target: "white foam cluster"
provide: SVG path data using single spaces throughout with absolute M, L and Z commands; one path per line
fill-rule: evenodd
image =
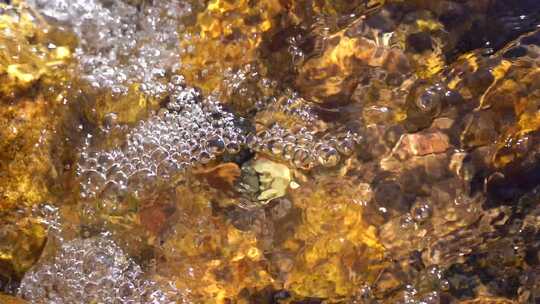
M 351 132 L 341 132 L 336 134 L 330 133 L 319 133 L 304 127 L 297 130 L 292 130 L 284 128 L 278 124 L 274 124 L 268 129 L 261 132 L 255 136 L 248 137 L 248 147 L 255 151 L 271 155 L 282 160 L 289 161 L 292 166 L 302 169 L 308 170 L 318 166 L 329 167 L 333 167 L 337 165 L 343 157 L 350 156 L 354 151 L 358 136 Z
M 172 175 L 180 173 L 194 165 L 207 163 L 225 152 L 232 154 L 239 152 L 245 140 L 245 131 L 237 125 L 238 118 L 224 110 L 218 102 L 209 98 L 203 100 L 195 89 L 178 86 L 171 92 L 170 103 L 149 119 L 141 122 L 128 134 L 126 143 L 120 148 L 107 151 L 93 151 L 89 147 L 84 149 L 81 155 L 78 171 L 81 178 L 83 197 L 91 197 L 110 194 L 115 195 L 123 191 L 136 192 L 151 186 L 153 181 L 160 179 L 169 179 Z
M 181 28 L 179 20 L 183 15 L 189 13 L 190 9 L 186 1 L 142 1 L 140 7 L 135 7 L 120 0 L 116 1 L 98 0 L 28 0 L 29 4 L 46 16 L 62 23 L 75 32 L 79 39 L 79 44 L 76 50 L 76 54 L 81 71 L 81 77 L 95 87 L 109 89 L 116 93 L 126 93 L 130 84 L 142 83 L 141 89 L 146 93 L 153 96 L 167 91 L 167 76 L 178 68 L 180 63 L 179 53 L 179 37 L 178 32 Z
M 112 241 L 103 237 L 95 237 L 86 239 L 77 239 L 64 243 L 52 259 L 37 265 L 25 274 L 19 290 L 19 295 L 31 303 L 38 304 L 89 303 L 177 303 L 180 292 L 169 286 L 166 291 L 160 289 L 155 282 L 145 279 L 141 267 L 134 262 Z
M 155 181 L 169 181 L 171 177 L 197 165 L 205 164 L 225 153 L 232 154 L 238 153 L 242 147 L 283 160 L 298 168 L 308 170 L 318 166 L 334 167 L 353 153 L 359 138 L 356 134 L 348 131 L 332 132 L 320 132 L 304 127 L 293 129 L 287 129 L 277 124 L 257 134 L 249 133 L 242 126 L 242 119 L 224 110 L 219 102 L 211 98 L 202 98 L 197 90 L 183 86 L 182 76 L 171 79 L 170 103 L 146 121 L 141 121 L 127 136 L 126 142 L 119 148 L 106 151 L 95 151 L 90 143 L 83 149 L 77 171 L 81 180 L 81 197 L 86 198 L 113 198 L 128 192 L 136 195 L 141 191 L 153 187 Z M 312 120 L 317 117 L 301 108 L 297 115 L 303 115 Z

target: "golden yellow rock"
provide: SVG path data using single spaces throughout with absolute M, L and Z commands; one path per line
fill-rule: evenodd
M 65 118 L 70 116 L 66 102 L 65 84 L 68 78 L 72 52 L 75 42 L 73 35 L 66 31 L 51 26 L 36 12 L 31 9 L 22 1 L 14 1 L 12 5 L 0 4 L 0 91 L 0 100 L 4 103 L 0 110 L 0 172 L 0 210 L 7 210 L 16 206 L 31 205 L 48 200 L 52 192 L 61 187 L 58 177 L 62 174 L 63 164 L 65 138 L 58 138 L 63 131 L 70 132 L 62 128 Z M 77 128 L 71 124 L 71 129 Z
M 47 233 L 46 229 L 43 224 L 37 219 L 3 212 L 0 220 L 0 277 L 9 278 L 20 278 L 38 259 L 45 244 Z
M 134 84 L 129 86 L 127 92 L 122 94 L 115 94 L 108 91 L 89 87 L 87 83 L 82 82 L 78 84 L 84 92 L 81 106 L 86 119 L 98 126 L 102 126 L 106 123 L 107 117 L 114 114 L 114 124 L 125 124 L 134 125 L 141 120 L 147 117 L 150 111 L 156 109 L 159 102 L 158 98 L 151 97 L 144 94 L 140 89 L 140 84 Z
M 5 304 L 23 304 L 28 303 L 22 299 L 15 297 L 10 296 L 8 295 L 0 294 L 0 303 Z
M 351 101 L 350 99 L 361 80 L 357 75 L 364 73 L 369 74 L 370 70 L 379 69 L 385 70 L 389 73 L 407 73 L 409 69 L 409 63 L 401 50 L 389 46 L 387 40 L 377 41 L 359 35 L 350 37 L 347 33 L 363 26 L 364 21 L 360 19 L 354 22 L 347 28 L 327 38 L 327 44 L 322 54 L 307 61 L 300 67 L 296 85 L 300 92 L 310 101 L 320 103 L 327 107 L 333 107 L 346 104 Z
M 48 198 L 50 194 L 49 184 L 54 176 L 54 169 L 49 156 L 49 144 L 55 122 L 51 121 L 51 103 L 41 98 L 21 101 L 14 105 L 5 105 L 0 108 L 0 136 L 2 140 L 0 144 L 0 169 L 2 173 L 0 177 L 0 211 L 23 205 L 31 205 L 42 202 Z
M 47 236 L 47 229 L 39 219 L 31 216 L 30 209 L 37 204 L 50 201 L 58 195 L 67 203 L 71 201 L 72 195 L 63 192 L 63 187 L 72 182 L 63 179 L 73 163 L 74 152 L 65 150 L 68 137 L 63 137 L 76 128 L 72 125 L 67 129 L 63 129 L 66 118 L 71 115 L 67 110 L 64 85 L 67 78 L 73 42 L 69 33 L 63 33 L 51 27 L 37 14 L 20 1 L 14 1 L 12 6 L 0 3 L 0 100 L 2 104 L 0 111 L 0 215 L 0 276 L 16 282 L 39 258 Z
M 214 216 L 209 200 L 216 199 L 216 195 L 203 187 L 192 185 L 177 187 L 177 206 L 178 210 L 173 218 L 175 223 L 171 229 L 169 235 L 160 251 L 164 258 L 162 264 L 158 265 L 158 270 L 162 275 L 174 278 L 176 286 L 180 288 L 189 288 L 192 292 L 195 299 L 199 299 L 204 303 L 226 303 L 227 299 L 238 299 L 242 290 L 256 290 L 273 285 L 274 280 L 264 266 L 264 258 L 258 244 L 256 234 L 251 231 L 241 231 L 220 217 Z
M 0 100 L 12 101 L 18 94 L 22 93 L 44 77 L 48 78 L 44 83 L 54 83 L 62 80 L 65 75 L 62 67 L 70 61 L 73 44 L 70 33 L 59 34 L 56 29 L 52 29 L 38 14 L 33 11 L 23 2 L 17 1 L 12 5 L 0 3 L 0 8 L 3 12 L 0 17 Z
M 222 102 L 230 104 L 238 111 L 243 114 L 250 110 L 256 102 L 269 97 L 276 93 L 272 79 L 283 77 L 290 78 L 295 69 L 291 55 L 287 47 L 289 42 L 282 41 L 293 37 L 287 37 L 302 27 L 308 28 L 321 21 L 316 15 L 324 15 L 331 28 L 335 28 L 339 17 L 344 14 L 360 14 L 379 7 L 385 2 L 380 0 L 360 1 L 286 1 L 268 0 L 252 2 L 246 0 L 236 1 L 213 0 L 208 2 L 205 8 L 197 14 L 195 24 L 188 28 L 188 33 L 182 41 L 183 52 L 181 72 L 186 78 L 187 82 L 200 88 L 206 94 L 217 93 Z
M 395 44 L 405 50 L 411 66 L 415 73 L 415 77 L 426 79 L 435 76 L 444 70 L 446 63 L 444 51 L 448 48 L 450 42 L 448 36 L 443 24 L 430 12 L 426 11 L 419 11 L 413 23 L 401 23 L 395 31 Z
M 485 101 L 489 103 L 500 102 L 502 98 L 508 97 L 506 100 L 507 104 L 493 104 L 494 111 L 513 113 L 516 118 L 508 124 L 501 126 L 497 150 L 493 158 L 494 163 L 500 168 L 512 162 L 521 158 L 527 153 L 528 137 L 532 135 L 540 129 L 540 105 L 535 101 L 540 95 L 540 85 L 537 80 L 540 75 L 540 68 L 530 69 L 521 69 L 517 66 L 510 70 L 505 78 L 510 80 L 498 82 L 490 92 Z M 514 84 L 511 91 L 508 90 L 507 82 L 514 80 Z
M 258 200 L 267 202 L 273 199 L 281 197 L 285 195 L 292 178 L 289 168 L 287 166 L 273 162 L 264 158 L 256 159 L 253 165 L 254 170 L 261 176 L 259 177 L 260 183 L 260 193 Z
M 337 182 L 326 176 L 313 185 L 304 185 L 292 194 L 292 198 L 295 205 L 302 209 L 302 220 L 291 239 L 286 241 L 283 245 L 283 250 L 289 250 L 296 253 L 292 265 L 286 275 L 285 286 L 296 294 L 305 297 L 318 297 L 332 299 L 337 299 L 344 296 L 351 296 L 363 282 L 373 282 L 385 264 L 381 261 L 385 250 L 377 239 L 374 227 L 365 223 L 362 218 L 363 211 L 362 196 L 366 195 L 362 185 L 358 185 L 352 180 Z M 302 249 L 296 248 L 294 244 L 304 244 Z
M 284 9 L 279 0 L 265 0 L 252 3 L 247 0 L 237 1 L 213 0 L 208 2 L 206 8 L 197 15 L 197 22 L 189 30 L 189 35 L 183 42 L 184 53 L 182 57 L 182 73 L 186 78 L 187 83 L 199 87 L 206 95 L 216 93 L 230 103 L 238 103 L 239 110 L 249 107 L 252 100 L 244 101 L 239 98 L 232 100 L 228 100 L 235 95 L 235 86 L 241 85 L 242 81 L 255 81 L 250 86 L 251 90 L 265 90 L 256 80 L 250 80 L 252 73 L 258 73 L 257 77 L 264 76 L 266 72 L 262 65 L 257 60 L 258 48 L 262 41 L 263 35 L 273 29 L 278 22 L 277 17 Z
M 481 57 L 474 53 L 464 55 L 455 63 L 455 67 L 446 81 L 451 89 L 455 89 L 466 99 L 476 105 L 476 113 L 470 115 L 465 128 L 461 136 L 461 140 L 464 146 L 469 147 L 485 145 L 494 145 L 492 160 L 495 167 L 502 168 L 521 159 L 528 152 L 529 138 L 540 129 L 540 123 L 539 106 L 536 100 L 540 94 L 540 85 L 537 80 L 540 75 L 540 67 L 531 57 L 537 56 L 537 51 L 534 47 L 529 50 L 530 55 L 506 60 L 503 55 L 507 50 L 512 48 L 514 44 L 510 45 L 491 58 L 487 59 Z M 537 30 L 532 35 L 538 34 Z

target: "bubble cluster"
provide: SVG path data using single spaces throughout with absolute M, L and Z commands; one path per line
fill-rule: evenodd
M 289 162 L 292 166 L 302 169 L 307 170 L 320 166 L 327 167 L 334 167 L 353 153 L 357 144 L 361 138 L 357 133 L 349 130 L 340 124 L 324 121 L 318 113 L 318 106 L 302 98 L 297 92 L 289 91 L 275 101 L 268 104 L 258 112 L 255 121 L 261 131 L 254 135 L 248 137 L 247 146 L 255 151 L 283 161 Z
M 158 178 L 166 180 L 175 174 L 180 173 L 186 169 L 198 164 L 205 164 L 223 153 L 235 154 L 240 150 L 245 141 L 245 131 L 240 126 L 240 119 L 223 109 L 219 103 L 211 98 L 202 99 L 197 90 L 176 85 L 170 96 L 171 101 L 166 108 L 161 109 L 148 120 L 140 122 L 127 136 L 127 140 L 122 148 L 105 151 L 93 151 L 90 147 L 86 147 L 82 152 L 78 170 L 82 183 L 82 197 L 90 197 L 111 194 L 115 195 L 124 191 L 136 192 L 150 186 L 152 181 Z M 180 82 L 179 77 L 175 82 Z
M 250 148 L 258 152 L 264 153 L 289 162 L 294 166 L 298 168 L 308 170 L 318 166 L 333 167 L 339 164 L 342 158 L 350 156 L 354 151 L 358 136 L 350 132 L 326 133 L 320 134 L 305 127 L 303 127 L 295 131 L 284 128 L 278 124 L 274 124 L 273 126 L 259 133 L 255 136 L 250 136 L 247 143 Z
M 29 3 L 44 15 L 66 25 L 73 30 L 79 39 L 79 44 L 76 50 L 76 54 L 82 74 L 81 77 L 94 87 L 111 89 L 115 93 L 126 93 L 130 84 L 142 83 L 141 90 L 150 95 L 160 94 L 166 92 L 167 88 L 166 76 L 179 68 L 179 40 L 178 31 L 182 29 L 178 19 L 191 11 L 186 1 L 152 1 L 152 5 L 146 1 L 138 6 L 133 6 L 123 1 L 85 0 L 30 0 Z
M 38 265 L 25 274 L 20 286 L 19 295 L 32 303 L 53 303 L 57 304 L 66 303 L 177 303 L 174 298 L 179 296 L 180 292 L 172 287 L 167 287 L 165 291 L 159 288 L 156 282 L 143 278 L 143 270 L 134 262 L 112 241 L 103 237 L 95 237 L 86 239 L 77 239 L 64 243 L 54 257 L 50 260 Z
M 319 119 L 306 104 L 295 99 L 269 106 L 267 111 L 271 113 L 280 113 L 288 109 L 287 115 L 293 115 L 305 123 L 300 127 L 285 127 L 277 123 L 257 133 L 248 133 L 245 120 L 223 109 L 219 101 L 211 97 L 203 98 L 196 89 L 185 87 L 182 76 L 173 76 L 170 86 L 170 102 L 147 120 L 141 122 L 127 135 L 127 139 L 121 148 L 105 151 L 96 151 L 89 142 L 82 151 L 78 169 L 78 173 L 81 180 L 81 197 L 113 197 L 126 193 L 136 193 L 152 186 L 155 180 L 166 180 L 196 165 L 206 164 L 224 153 L 236 154 L 244 147 L 288 163 L 294 167 L 306 170 L 321 166 L 329 168 L 337 166 L 342 160 L 352 154 L 360 138 L 358 134 L 345 130 L 333 130 L 317 131 L 314 125 L 318 123 Z M 295 107 L 286 107 L 292 103 Z
M 319 119 L 315 112 L 313 104 L 308 102 L 303 98 L 299 96 L 299 94 L 295 92 L 291 92 L 286 94 L 274 102 L 270 103 L 266 105 L 265 110 L 270 112 L 283 114 L 290 119 L 293 119 L 303 124 L 303 125 L 308 124 L 312 125 L 317 123 Z

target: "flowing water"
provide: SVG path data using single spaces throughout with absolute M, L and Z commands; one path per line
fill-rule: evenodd
M 0 2 L 0 303 L 441 303 L 540 303 L 540 2 L 533 0 L 334 0 L 16 0 Z

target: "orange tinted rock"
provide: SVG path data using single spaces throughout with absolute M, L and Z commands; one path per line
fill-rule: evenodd
M 240 169 L 237 164 L 233 163 L 225 163 L 209 168 L 205 168 L 193 171 L 195 175 L 206 180 L 210 185 L 216 188 L 226 190 L 230 190 L 240 175 Z
M 20 298 L 2 294 L 0 294 L 0 303 L 5 304 L 27 304 L 27 302 Z
M 419 133 L 409 134 L 403 135 L 401 139 L 396 146 L 394 152 L 395 153 L 404 159 L 413 156 L 422 156 L 432 154 L 442 153 L 446 151 L 450 148 L 449 138 L 446 134 L 439 132 L 421 132 Z

